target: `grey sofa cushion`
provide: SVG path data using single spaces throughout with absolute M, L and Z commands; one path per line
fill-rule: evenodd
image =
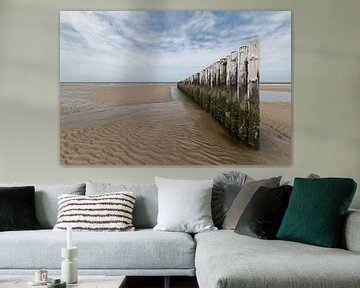
M 244 173 L 236 171 L 227 171 L 217 175 L 214 179 L 214 184 L 212 190 L 212 201 L 211 205 L 214 224 L 217 228 L 221 228 L 225 218 L 233 202 L 240 190 L 245 182 L 253 180 Z
M 360 232 L 359 234 L 360 228 L 360 210 L 352 209 L 350 209 L 346 217 L 343 230 L 342 241 L 342 247 L 348 250 L 355 252 L 360 253 Z
M 194 261 L 195 245 L 191 236 L 185 233 L 171 232 L 160 232 L 149 229 L 130 232 L 72 232 L 73 244 L 78 247 L 78 255 L 77 260 L 79 270 L 106 269 L 135 269 L 139 270 L 144 269 L 148 270 L 155 269 L 194 269 Z M 34 270 L 40 267 L 44 267 L 48 269 L 60 269 L 62 259 L 60 253 L 62 247 L 66 247 L 66 232 L 57 232 L 50 230 L 34 230 L 32 231 L 1 232 L 0 241 L 0 269 L 29 269 Z
M 275 177 L 267 179 L 252 181 L 248 182 L 244 184 L 234 200 L 224 220 L 223 225 L 223 229 L 230 229 L 234 230 L 239 219 L 244 210 L 252 197 L 258 189 L 262 186 L 272 188 L 278 187 L 281 179 L 281 176 Z
M 292 189 L 292 186 L 286 185 L 276 188 L 260 187 L 253 196 L 247 205 L 238 222 L 234 231 L 236 233 L 262 239 L 276 239 L 276 235 L 277 233 L 287 208 Z
M 157 220 L 157 224 L 154 228 L 154 230 L 163 231 L 170 231 L 194 233 L 207 232 L 205 231 L 218 230 L 213 224 L 211 212 L 211 203 L 213 180 L 195 180 L 173 179 L 168 179 L 159 177 L 155 177 L 155 182 L 158 189 L 158 200 L 159 210 Z
M 46 229 L 53 228 L 56 224 L 58 212 L 58 198 L 61 194 L 84 195 L 85 193 L 85 183 L 79 184 L 50 185 L 25 184 L 25 186 L 35 186 L 35 202 L 36 216 L 41 228 Z M 24 186 L 24 184 L 14 183 L 11 184 L 7 183 L 0 183 L 0 186 L 6 187 L 15 186 Z
M 195 265 L 197 278 L 200 288 L 236 288 L 240 287 L 257 288 L 269 287 L 284 288 L 320 288 L 357 287 L 360 282 L 360 254 L 341 249 L 318 247 L 294 242 L 275 240 L 263 240 L 237 234 L 230 230 L 222 230 L 213 232 L 197 234 L 195 240 L 197 246 L 196 251 Z
M 136 229 L 145 228 L 153 228 L 157 224 L 158 204 L 158 197 L 157 188 L 155 184 L 129 184 L 113 183 L 91 182 L 86 182 L 86 195 L 94 195 L 112 192 L 127 191 L 133 192 L 136 198 L 135 204 L 133 212 L 133 223 Z

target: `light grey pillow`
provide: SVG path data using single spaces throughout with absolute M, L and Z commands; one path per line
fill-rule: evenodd
M 213 180 L 204 180 L 200 181 L 194 180 L 184 180 L 166 179 L 158 177 L 155 177 L 155 182 L 158 189 L 158 200 L 159 210 L 157 220 L 157 224 L 153 230 L 195 233 L 216 230 L 218 229 L 214 227 L 211 215 L 211 203 Z
M 105 193 L 117 192 L 122 191 L 129 191 L 133 192 L 136 198 L 135 205 L 133 211 L 133 223 L 136 229 L 145 228 L 152 228 L 156 225 L 157 221 L 158 207 L 158 195 L 157 188 L 155 184 L 130 184 L 94 182 L 86 182 L 86 196 L 97 195 Z
M 244 173 L 236 171 L 228 171 L 218 174 L 214 179 L 214 184 L 212 190 L 212 201 L 211 205 L 212 209 L 212 216 L 214 224 L 217 228 L 221 228 L 225 218 L 233 202 L 240 190 L 243 185 L 247 182 L 251 181 L 252 179 Z
M 233 202 L 230 209 L 227 214 L 222 225 L 223 229 L 234 230 L 239 219 L 250 200 L 257 190 L 262 186 L 272 188 L 278 187 L 282 176 L 272 178 L 254 181 L 249 182 L 243 185 L 240 191 Z
M 46 229 L 52 229 L 55 225 L 57 220 L 58 212 L 58 197 L 62 194 L 81 195 L 85 195 L 85 183 L 77 184 L 53 185 L 22 184 L 18 183 L 7 184 L 0 183 L 0 186 L 6 187 L 17 186 L 35 186 L 35 202 L 36 216 L 41 228 Z
M 306 178 L 313 179 L 319 178 L 321 177 L 317 174 L 312 173 L 307 176 L 306 177 Z M 294 186 L 294 179 L 291 180 L 286 182 L 281 185 L 284 185 Z

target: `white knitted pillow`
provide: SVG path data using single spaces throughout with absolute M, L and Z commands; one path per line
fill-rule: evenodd
M 57 222 L 54 228 L 55 231 L 66 230 L 68 225 L 72 226 L 73 231 L 133 231 L 134 227 L 132 221 L 132 213 L 135 202 L 135 197 L 133 192 L 124 191 L 122 192 L 109 193 L 98 195 L 86 196 L 70 195 L 64 194 L 59 196 L 58 201 L 58 217 Z

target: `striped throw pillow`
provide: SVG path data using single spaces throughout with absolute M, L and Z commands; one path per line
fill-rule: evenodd
M 58 218 L 54 230 L 57 231 L 66 230 L 68 225 L 72 226 L 73 231 L 133 231 L 134 227 L 132 221 L 132 213 L 135 202 L 135 197 L 133 192 L 124 191 L 124 192 L 107 193 L 99 195 L 88 196 L 68 195 L 64 194 L 59 196 L 58 201 Z

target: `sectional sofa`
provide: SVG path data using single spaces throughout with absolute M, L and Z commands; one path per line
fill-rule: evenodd
M 133 220 L 136 230 L 132 232 L 73 232 L 73 244 L 78 247 L 78 258 L 79 274 L 94 274 L 144 276 L 166 276 L 167 280 L 169 276 L 196 276 L 200 288 L 265 287 L 360 287 L 360 211 L 353 210 L 348 213 L 344 228 L 342 248 L 325 248 L 293 242 L 276 240 L 262 240 L 238 234 L 231 230 L 222 230 L 193 234 L 178 232 L 152 231 L 157 222 L 158 202 L 156 185 L 101 183 L 89 182 L 85 184 L 71 185 L 35 185 L 35 194 L 36 214 L 42 229 L 38 230 L 0 232 L 0 275 L 17 274 L 28 274 L 39 268 L 47 268 L 50 275 L 60 274 L 61 255 L 59 250 L 66 245 L 66 233 L 53 231 L 57 216 L 57 199 L 60 194 L 92 195 L 106 192 L 133 191 L 137 197 L 133 213 Z M 165 282 L 165 286 L 169 286 L 169 281 Z

